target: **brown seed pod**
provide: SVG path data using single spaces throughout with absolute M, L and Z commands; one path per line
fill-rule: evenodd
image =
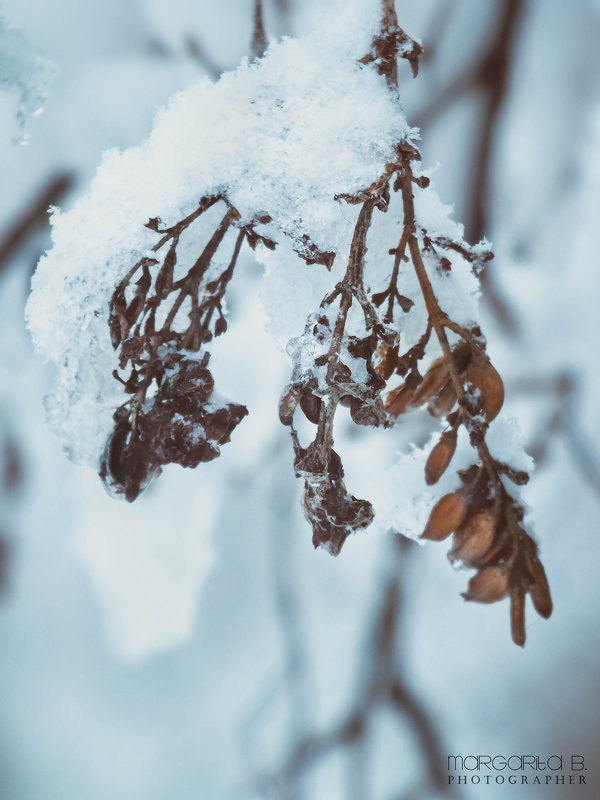
M 398 345 L 391 346 L 385 342 L 381 342 L 378 349 L 379 362 L 375 368 L 376 373 L 385 380 L 388 380 L 396 368 L 398 360 Z
M 428 410 L 431 415 L 435 417 L 440 418 L 447 416 L 452 410 L 457 401 L 457 395 L 453 383 L 449 380 L 442 388 L 440 392 L 428 403 Z
M 505 531 L 501 527 L 500 531 L 496 530 L 494 541 L 489 549 L 479 558 L 476 566 L 479 568 L 490 565 L 496 564 L 504 560 L 508 560 L 512 555 L 514 551 L 514 543 L 511 537 L 504 535 Z
M 456 532 L 454 539 L 454 546 L 449 554 L 451 558 L 458 558 L 466 564 L 475 564 L 481 557 L 485 555 L 492 545 L 496 526 L 496 521 L 493 514 L 489 511 L 481 511 L 468 519 Z
M 474 564 L 485 555 L 493 543 L 496 524 L 495 516 L 487 509 L 469 517 L 456 532 L 454 545 L 449 555 L 454 559 L 459 559 L 468 564 Z
M 468 368 L 466 374 L 467 381 L 480 391 L 479 404 L 482 412 L 489 423 L 496 417 L 502 407 L 504 400 L 504 388 L 502 380 L 499 374 L 488 359 L 482 362 L 478 361 L 472 363 Z
M 533 604 L 538 614 L 544 618 L 548 618 L 552 615 L 553 606 L 549 586 L 544 568 L 539 559 L 535 556 L 528 556 L 526 563 L 533 581 L 530 591 Z
M 492 603 L 500 600 L 507 595 L 509 588 L 509 574 L 506 568 L 502 566 L 490 566 L 485 568 L 472 577 L 469 583 L 467 591 L 462 595 L 466 600 L 483 603 Z
M 514 586 L 511 592 L 511 632 L 514 643 L 523 648 L 526 640 L 525 625 L 525 592 L 521 586 Z
M 448 367 L 444 358 L 440 357 L 433 362 L 414 394 L 411 405 L 418 406 L 423 404 L 428 401 L 439 392 L 449 379 L 449 372 Z
M 452 493 L 444 496 L 437 502 L 431 512 L 425 529 L 421 538 L 427 539 L 435 541 L 440 541 L 446 538 L 461 525 L 465 518 L 468 508 L 467 500 L 461 495 L 457 493 Z
M 322 405 L 321 398 L 313 394 L 309 389 L 300 396 L 300 406 L 307 419 L 314 424 L 318 424 Z
M 414 390 L 406 384 L 402 384 L 389 392 L 384 405 L 386 411 L 393 416 L 398 416 L 406 411 L 410 405 L 414 394 Z
M 439 441 L 432 450 L 427 460 L 425 467 L 425 480 L 428 485 L 435 484 L 440 478 L 448 466 L 453 456 L 456 449 L 457 437 L 457 429 L 452 429 L 442 434 Z

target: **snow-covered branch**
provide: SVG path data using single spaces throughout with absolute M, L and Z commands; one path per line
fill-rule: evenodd
M 313 530 L 313 542 L 336 556 L 350 534 L 373 523 L 437 541 L 455 533 L 451 557 L 477 570 L 464 597 L 489 603 L 511 595 L 513 641 L 524 645 L 524 596 L 530 592 L 537 611 L 546 618 L 553 610 L 546 579 L 517 489 L 528 480 L 527 460 L 517 447 L 495 452 L 490 439 L 502 439 L 503 382 L 486 353 L 486 341 L 477 322 L 478 275 L 492 256 L 486 241 L 470 246 L 419 166 L 418 131 L 409 127 L 400 106 L 397 83 L 398 59 L 406 59 L 416 77 L 421 45 L 398 26 L 393 2 L 354 2 L 332 8 L 317 31 L 301 40 L 288 39 L 213 84 L 205 79 L 173 99 L 144 145 L 122 153 L 108 154 L 87 195 L 67 215 L 54 214 L 54 247 L 39 265 L 29 306 L 30 325 L 38 347 L 60 366 L 59 386 L 50 405 L 52 418 L 75 458 L 97 467 L 106 484 L 131 502 L 168 462 L 190 467 L 214 458 L 248 411 L 242 404 L 228 402 L 215 392 L 206 346 L 227 331 L 225 293 L 245 243 L 269 266 L 267 278 L 295 252 L 295 270 L 320 269 L 317 285 L 326 287 L 317 308 L 292 299 L 293 310 L 272 290 L 274 315 L 304 317 L 304 332 L 287 343 L 294 371 L 280 403 L 280 421 L 291 429 L 296 474 L 304 480 L 304 512 Z M 356 425 L 389 428 L 407 411 L 423 406 L 446 423 L 424 465 L 428 520 L 422 518 L 422 504 L 406 492 L 412 520 L 404 519 L 395 503 L 396 491 L 373 502 L 353 496 L 347 488 L 342 460 L 333 445 L 337 410 L 347 406 Z M 317 428 L 312 441 L 304 442 L 295 416 L 300 413 Z

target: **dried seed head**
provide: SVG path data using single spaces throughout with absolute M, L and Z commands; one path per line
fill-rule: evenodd
M 433 362 L 414 394 L 411 405 L 418 406 L 423 404 L 428 401 L 440 391 L 450 378 L 448 367 L 444 358 L 440 357 Z
M 385 403 L 385 409 L 390 415 L 397 416 L 405 412 L 410 405 L 414 395 L 414 390 L 405 383 L 395 389 L 391 390 L 387 396 Z
M 469 583 L 467 591 L 462 595 L 466 600 L 483 603 L 492 603 L 500 600 L 507 595 L 509 588 L 509 575 L 507 569 L 502 566 L 490 566 L 485 568 L 472 577 Z
M 490 510 L 485 510 L 477 513 L 468 518 L 456 532 L 454 546 L 450 554 L 451 558 L 459 559 L 468 564 L 472 564 L 478 561 L 490 548 L 494 539 L 496 519 Z
M 432 509 L 425 530 L 422 535 L 423 538 L 435 541 L 440 541 L 446 538 L 462 524 L 468 509 L 468 504 L 465 498 L 457 492 L 443 496 Z
M 457 401 L 457 395 L 452 381 L 448 381 L 442 388 L 440 392 L 428 403 L 428 410 L 431 415 L 435 417 L 440 418 L 447 416 L 452 410 Z
M 533 582 L 530 589 L 530 592 L 533 604 L 538 614 L 544 618 L 548 618 L 552 615 L 553 606 L 549 586 L 544 568 L 537 556 L 527 557 L 527 566 Z
M 385 380 L 389 379 L 393 373 L 397 365 L 398 359 L 398 353 L 399 349 L 398 345 L 392 346 L 382 341 L 378 349 L 378 355 L 380 360 L 375 369 L 378 375 Z
M 525 592 L 521 586 L 514 586 L 511 592 L 511 632 L 514 643 L 522 647 L 524 646 L 526 640 L 525 625 Z
M 427 460 L 425 467 L 425 480 L 428 485 L 435 484 L 440 478 L 448 466 L 453 456 L 456 449 L 457 437 L 457 429 L 452 429 L 442 434 L 438 442 L 432 450 Z
M 480 391 L 480 406 L 483 413 L 488 422 L 492 421 L 497 415 L 502 407 L 504 400 L 504 388 L 502 379 L 489 360 L 486 360 L 481 363 L 477 362 L 472 363 L 468 368 L 466 373 L 466 377 L 469 382 Z

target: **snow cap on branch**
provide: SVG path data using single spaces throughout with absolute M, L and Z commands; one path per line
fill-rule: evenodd
M 52 213 L 53 247 L 39 264 L 27 313 L 36 347 L 60 369 L 56 392 L 48 401 L 51 420 L 74 460 L 97 467 L 116 407 L 122 402 L 120 388 L 111 375 L 119 364 L 110 340 L 107 322 L 111 293 L 134 263 L 155 244 L 156 236 L 143 225 L 151 218 L 159 217 L 162 225 L 170 225 L 193 211 L 201 197 L 221 193 L 241 213 L 240 225 L 267 213 L 272 221 L 263 229 L 275 239 L 287 234 L 301 252 L 309 240 L 321 250 L 336 254 L 347 249 L 353 223 L 351 214 L 344 217 L 334 195 L 357 191 L 378 178 L 393 153 L 394 145 L 408 134 L 406 121 L 395 98 L 373 65 L 358 64 L 357 59 L 368 51 L 381 18 L 378 0 L 353 0 L 332 5 L 318 29 L 302 40 L 287 39 L 272 46 L 261 61 L 246 62 L 214 84 L 204 78 L 176 96 L 157 115 L 151 136 L 140 147 L 106 153 L 88 192 L 68 213 Z M 209 235 L 210 214 L 194 231 L 200 242 Z

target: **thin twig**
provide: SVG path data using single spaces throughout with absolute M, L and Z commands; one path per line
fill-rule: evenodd
M 71 188 L 74 182 L 74 176 L 68 173 L 64 173 L 54 177 L 41 189 L 28 208 L 19 216 L 0 241 L 0 273 L 3 271 L 17 252 L 38 229 L 48 225 L 48 208 L 57 204 Z
M 261 58 L 265 53 L 267 46 L 267 42 L 263 18 L 262 0 L 254 0 L 254 13 L 253 32 L 251 46 L 252 55 L 256 58 Z

